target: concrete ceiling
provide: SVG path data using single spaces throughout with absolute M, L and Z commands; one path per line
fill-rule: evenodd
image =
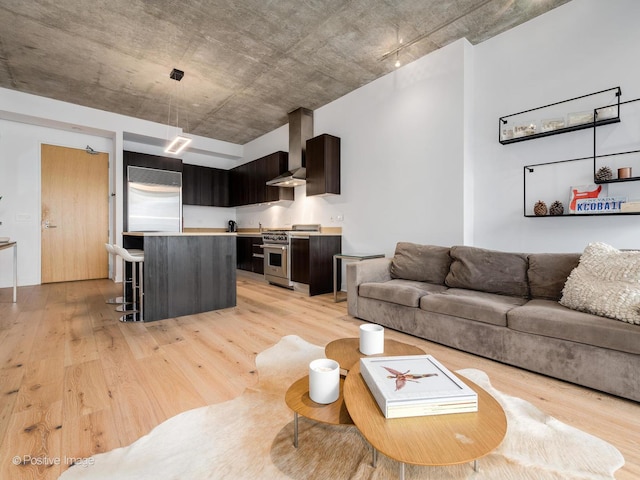
M 465 36 L 474 45 L 569 1 L 563 0 L 87 0 L 0 0 L 0 86 L 33 94 L 165 124 L 169 121 L 169 102 L 182 106 L 178 122 L 188 133 L 243 144 L 287 123 L 287 113 L 300 106 L 314 110 L 394 70 L 395 54 L 382 61 L 382 56 L 398 47 L 398 37 L 407 45 L 398 55 L 403 65 Z M 168 77 L 174 66 L 186 73 L 180 84 Z M 176 108 L 172 109 L 170 124 L 176 125 Z

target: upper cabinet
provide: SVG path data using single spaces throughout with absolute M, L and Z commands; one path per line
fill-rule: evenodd
M 341 143 L 340 138 L 327 134 L 323 134 L 306 141 L 306 196 L 333 194 L 340 194 L 340 159 Z
M 129 151 L 123 151 L 124 180 L 126 185 L 127 166 L 133 166 L 173 171 L 182 171 L 183 167 L 183 163 L 181 159 L 160 156 Z
M 182 196 L 184 205 L 195 205 L 225 207 L 229 207 L 229 172 L 225 170 L 189 164 L 183 164 L 183 185 Z
M 274 187 L 265 185 L 267 181 L 287 171 L 288 165 L 288 156 L 286 152 L 280 151 L 233 168 L 230 172 L 230 180 L 231 206 L 238 206 L 249 205 L 294 199 L 294 189 Z

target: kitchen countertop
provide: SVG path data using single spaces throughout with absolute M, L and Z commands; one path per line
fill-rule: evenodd
M 236 236 L 236 233 L 228 232 L 205 232 L 200 231 L 196 232 L 123 232 L 123 235 L 132 236 L 142 237 L 161 236 Z
M 270 227 L 268 228 L 263 228 L 263 232 L 258 229 L 239 229 L 236 236 L 245 237 L 257 237 L 261 236 L 261 233 L 271 230 L 282 230 L 288 232 L 293 237 L 323 236 L 342 236 L 342 229 L 339 227 L 322 227 L 320 232 L 298 231 L 293 231 L 290 227 L 282 228 L 275 227 L 275 228 Z

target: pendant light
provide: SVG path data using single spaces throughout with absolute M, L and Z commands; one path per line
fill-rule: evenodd
M 174 107 L 175 111 L 175 124 L 176 128 L 180 128 L 179 121 L 180 123 L 180 106 L 179 83 L 184 76 L 184 72 L 175 68 L 170 72 L 170 78 L 176 82 L 176 88 L 175 103 Z M 165 149 L 165 153 L 177 155 L 181 152 L 191 143 L 192 139 L 184 135 L 177 135 L 169 144 Z M 168 118 L 168 126 L 171 126 L 172 116 L 171 108 L 174 100 L 174 95 L 172 94 L 170 98 Z M 187 124 L 187 130 L 188 128 L 188 122 Z

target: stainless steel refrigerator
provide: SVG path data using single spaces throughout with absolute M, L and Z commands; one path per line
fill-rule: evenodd
M 128 166 L 127 177 L 128 186 L 127 193 L 127 231 L 132 232 L 182 232 L 182 173 L 179 172 L 132 166 Z

